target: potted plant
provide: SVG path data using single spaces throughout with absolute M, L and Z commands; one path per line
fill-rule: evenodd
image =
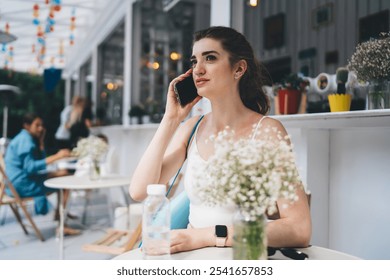
M 131 119 L 131 123 L 134 124 L 142 124 L 143 122 L 143 116 L 147 115 L 147 113 L 145 109 L 144 109 L 142 105 L 135 105 L 131 107 L 128 114 Z
M 367 97 L 367 109 L 381 109 L 390 108 L 390 33 L 381 33 L 379 39 L 372 39 L 357 45 L 356 49 L 350 60 L 348 62 L 348 69 L 355 72 L 358 80 L 370 83 L 369 84 L 369 89 Z
M 150 97 L 148 97 L 145 102 L 145 108 L 149 116 L 149 121 L 156 123 L 160 122 L 161 121 L 161 117 L 159 113 L 159 102 Z
M 301 101 L 302 91 L 305 86 L 305 81 L 300 77 L 296 74 L 290 74 L 284 79 L 282 87 L 278 91 L 278 109 L 280 114 L 295 114 L 298 112 Z

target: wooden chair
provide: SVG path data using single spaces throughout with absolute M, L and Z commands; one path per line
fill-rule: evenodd
M 27 230 L 26 226 L 31 226 L 37 236 L 41 241 L 45 240 L 43 236 L 33 220 L 30 214 L 27 210 L 25 203 L 33 200 L 33 197 L 25 197 L 21 198 L 17 192 L 15 188 L 11 182 L 8 178 L 5 172 L 5 165 L 4 160 L 2 155 L 0 153 L 0 206 L 5 205 L 9 205 L 17 220 L 21 226 L 25 234 L 30 234 Z M 18 210 L 19 206 L 21 208 L 23 213 L 29 224 L 24 224 L 21 216 Z M 8 196 L 5 192 L 6 187 L 12 192 L 12 196 Z
M 142 233 L 142 219 L 133 231 L 113 229 L 108 229 L 105 236 L 98 240 L 90 244 L 83 245 L 82 249 L 85 251 L 103 253 L 109 254 L 118 255 L 133 249 L 140 242 Z M 181 172 L 176 179 L 175 183 L 174 183 L 168 196 L 169 199 L 172 198 L 178 187 L 182 178 L 183 174 Z

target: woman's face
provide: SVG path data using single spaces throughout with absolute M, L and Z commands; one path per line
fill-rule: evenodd
M 208 38 L 204 38 L 194 43 L 193 47 L 193 51 L 191 59 L 191 63 L 193 70 L 193 77 L 200 96 L 211 98 L 218 95 L 226 95 L 227 91 L 231 91 L 235 82 L 234 73 L 229 61 L 229 53 L 223 49 L 220 42 L 216 40 Z
M 43 122 L 41 118 L 35 118 L 33 122 L 30 124 L 25 124 L 25 129 L 35 138 L 39 138 L 41 137 L 44 130 Z

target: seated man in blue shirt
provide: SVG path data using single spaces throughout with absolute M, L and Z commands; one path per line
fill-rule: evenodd
M 5 157 L 6 171 L 7 175 L 21 197 L 34 197 L 34 201 L 35 213 L 45 215 L 49 209 L 46 195 L 56 191 L 56 190 L 45 187 L 43 183 L 47 178 L 59 176 L 63 176 L 68 174 L 67 170 L 60 170 L 53 172 L 46 172 L 47 165 L 52 163 L 60 159 L 70 156 L 70 150 L 66 149 L 61 149 L 56 154 L 46 157 L 44 149 L 44 139 L 46 130 L 44 129 L 42 118 L 33 113 L 27 113 L 23 119 L 23 128 L 11 141 L 7 149 Z M 69 195 L 69 191 L 64 191 L 64 208 Z M 70 229 L 65 233 L 72 234 L 76 234 L 75 230 Z M 54 217 L 58 216 L 59 205 L 57 203 L 57 208 Z

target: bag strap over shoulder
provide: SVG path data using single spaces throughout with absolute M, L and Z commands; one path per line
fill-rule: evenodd
M 186 157 L 184 158 L 187 158 L 188 149 L 192 139 L 199 124 L 202 119 L 203 119 L 204 115 L 201 115 L 199 119 L 197 121 L 192 130 L 187 143 L 186 150 Z M 177 178 L 180 173 L 181 169 L 183 165 L 179 168 L 179 169 L 174 177 L 174 178 L 167 191 L 166 196 L 168 196 L 171 190 L 171 189 L 175 182 Z
M 171 228 L 174 229 L 185 228 L 185 227 L 188 223 L 189 209 L 188 204 L 189 206 L 189 200 L 186 194 L 182 193 L 175 197 L 180 199 L 174 199 L 173 202 L 172 208 L 176 209 L 180 209 L 180 213 L 172 213 L 171 216 L 171 221 L 173 216 L 174 218 L 174 223 L 175 225 Z M 204 115 L 201 115 L 200 117 L 194 126 L 189 137 L 186 148 L 186 159 L 187 157 L 187 153 L 189 145 L 201 120 L 203 119 Z M 180 172 L 183 165 L 182 165 L 177 172 L 166 193 L 166 196 L 168 196 Z M 138 247 L 141 248 L 142 246 L 142 241 L 141 241 Z

